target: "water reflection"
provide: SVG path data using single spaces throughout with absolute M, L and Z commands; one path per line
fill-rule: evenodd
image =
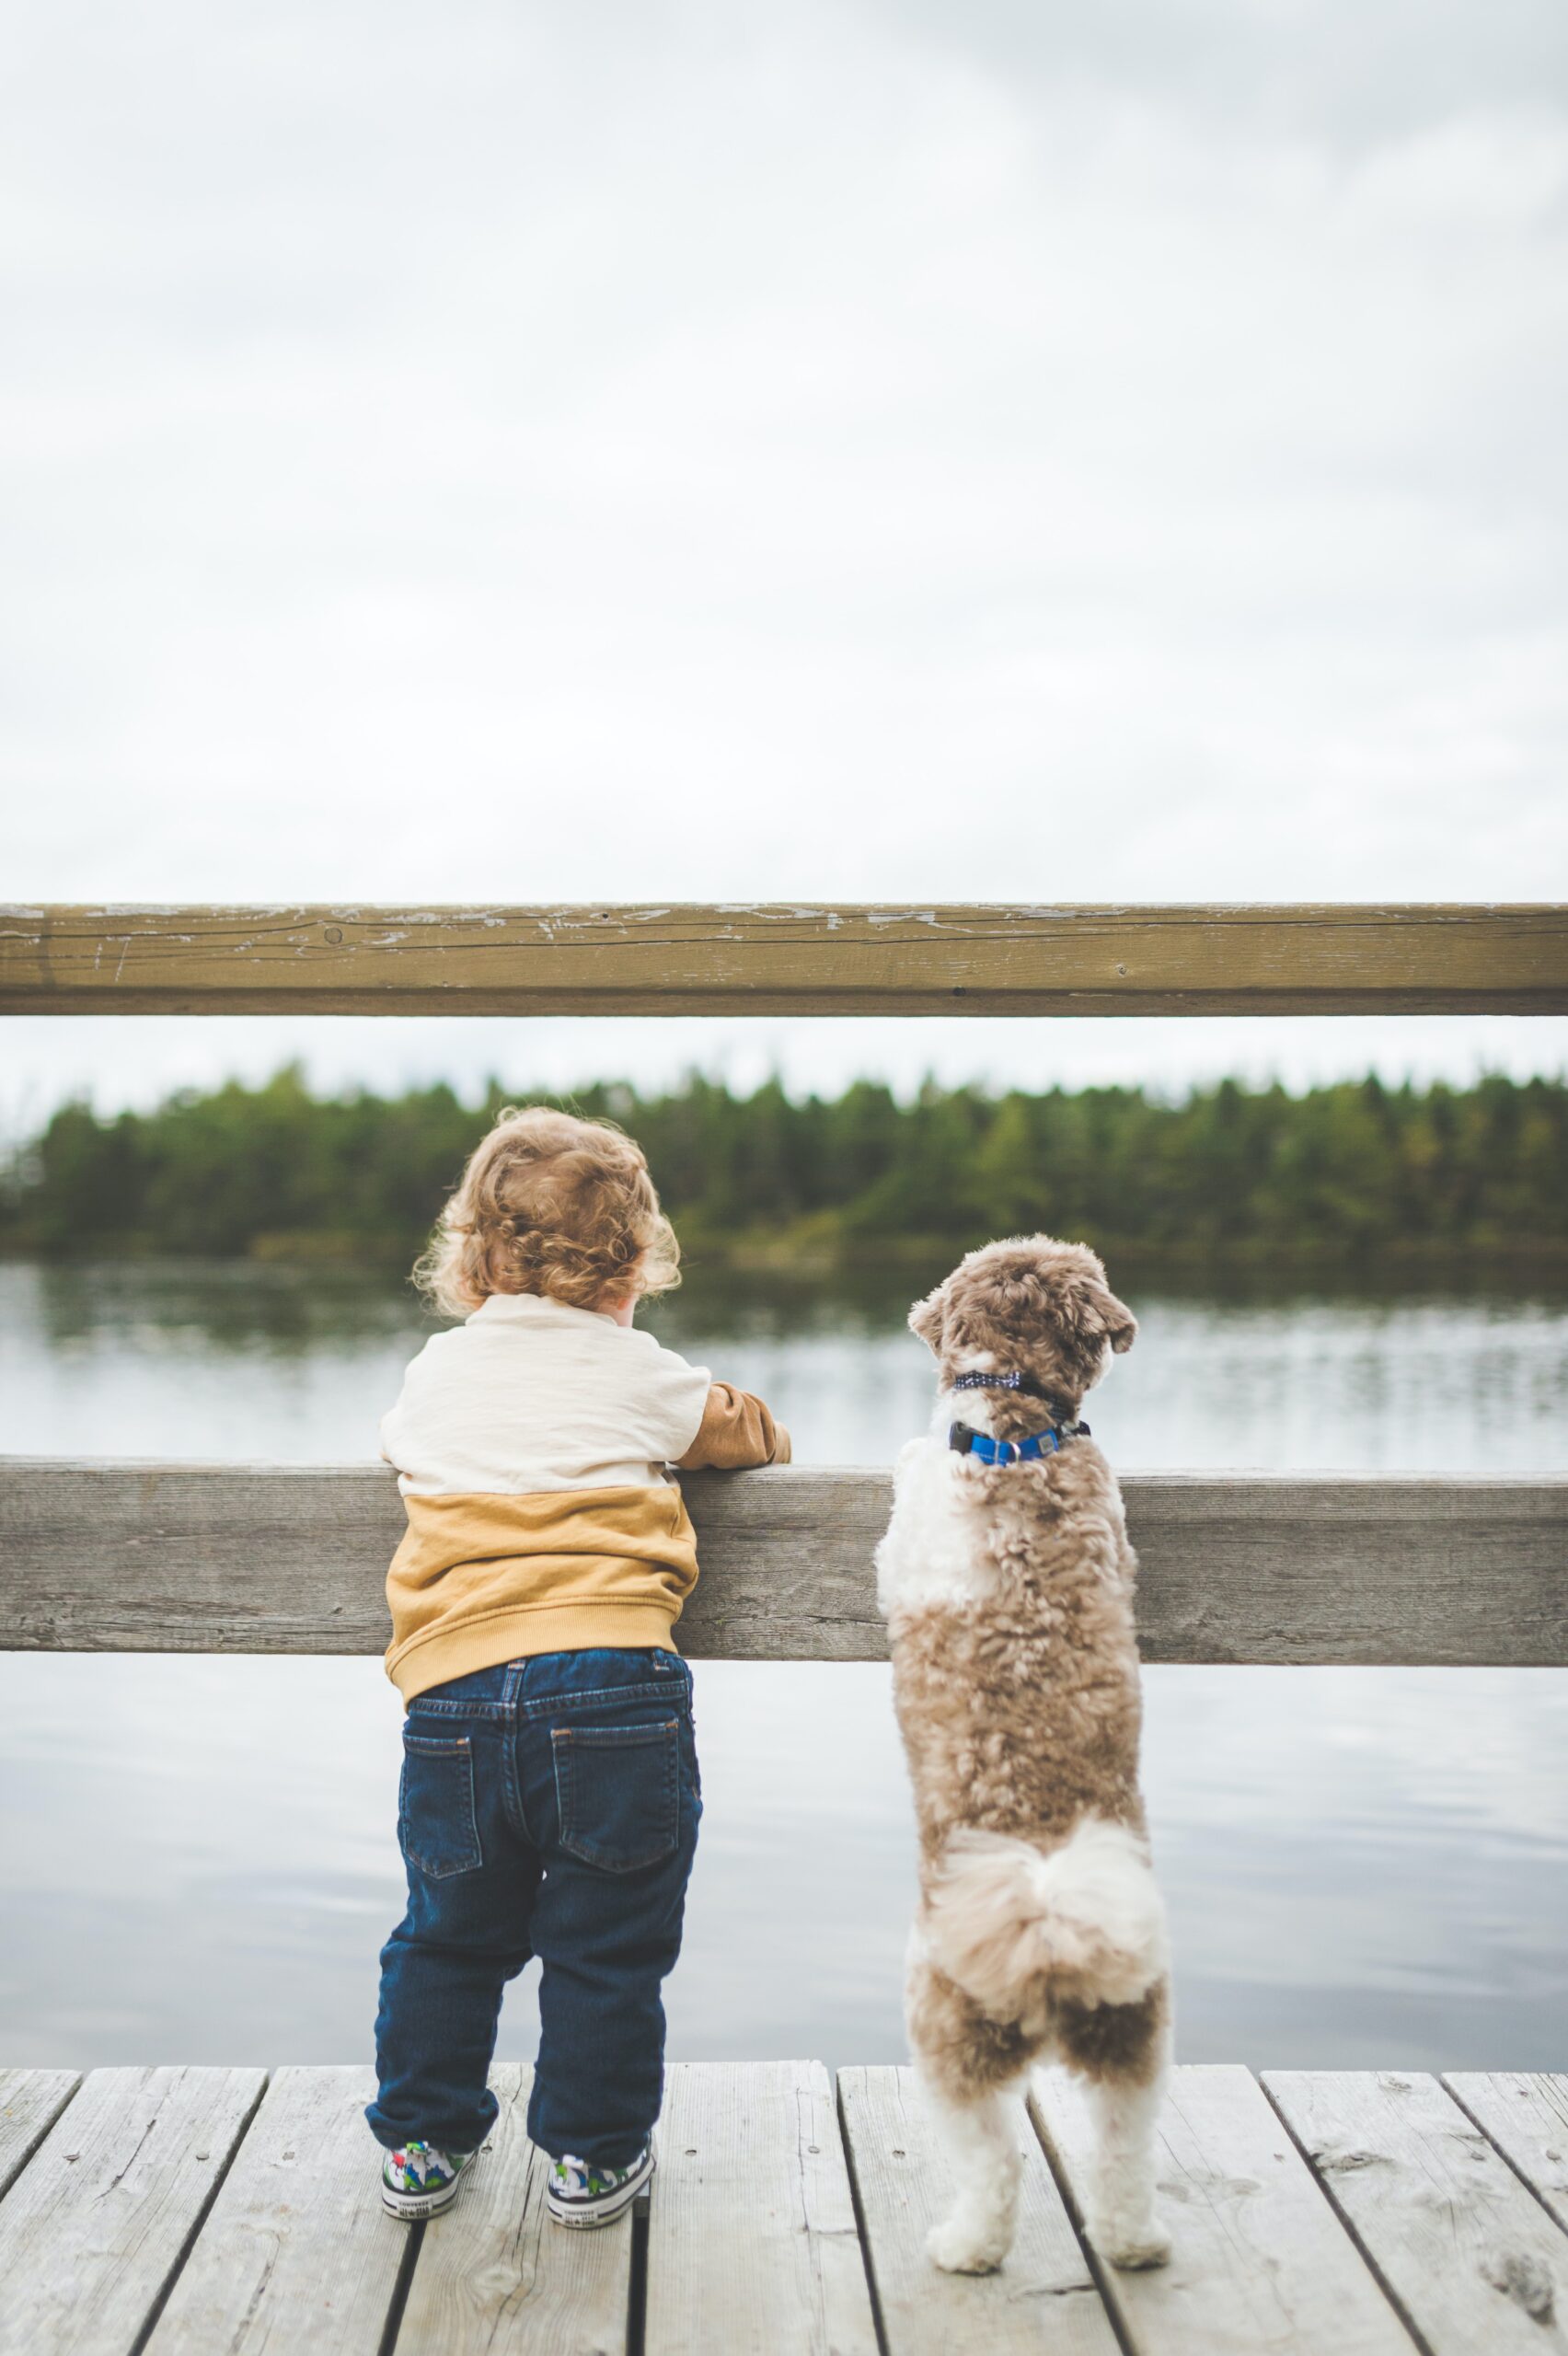
M 1141 1320 L 1138 1344 L 1094 1396 L 1094 1428 L 1122 1467 L 1533 1468 L 1568 1459 L 1568 1298 L 1539 1293 L 1271 1295 L 1255 1284 L 1223 1299 L 1128 1286 Z M 379 1415 L 396 1394 L 404 1364 L 435 1325 L 404 1286 L 351 1272 L 155 1263 L 98 1269 L 0 1265 L 0 1425 L 12 1452 L 137 1454 L 321 1461 L 373 1456 Z M 697 1277 L 650 1312 L 654 1330 L 696 1360 L 764 1393 L 790 1426 L 801 1461 L 884 1461 L 929 1415 L 929 1358 L 905 1328 L 908 1280 L 877 1270 L 848 1298 L 775 1276 Z

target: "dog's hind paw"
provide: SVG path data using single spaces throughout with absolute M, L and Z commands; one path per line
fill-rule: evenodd
M 1169 2262 L 1172 2249 L 1171 2235 L 1152 2220 L 1147 2220 L 1136 2230 L 1109 2223 L 1098 2227 L 1091 2223 L 1089 2233 L 1096 2249 L 1112 2265 L 1121 2270 L 1142 2270 L 1160 2268 Z
M 926 2242 L 927 2255 L 938 2268 L 949 2273 L 982 2274 L 997 2269 L 1006 2257 L 1010 2239 L 994 2226 L 987 2228 L 973 2218 L 957 2212 L 930 2230 Z

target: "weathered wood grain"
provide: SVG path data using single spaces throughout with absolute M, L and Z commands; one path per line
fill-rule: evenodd
M 1142 2273 L 1102 2268 L 1101 2280 L 1133 2356 L 1296 2356 L 1332 2350 L 1334 2356 L 1411 2356 L 1410 2336 L 1326 2202 L 1289 2136 L 1250 2073 L 1238 2066 L 1200 2066 L 1176 2070 L 1162 2118 L 1158 2166 L 1160 2206 L 1174 2244 L 1169 2267 Z M 1095 2144 L 1082 2085 L 1061 2070 L 1036 2073 L 1030 2111 L 1081 2217 Z
M 1241 2069 L 1178 2070 L 1162 2127 L 1160 2197 L 1176 2242 L 1170 2268 L 1142 2276 L 1089 2268 L 1072 2223 L 1091 2146 L 1082 2092 L 1058 2072 L 1038 2073 L 1020 2239 L 1001 2275 L 957 2281 L 929 2269 L 920 2246 L 950 2188 L 908 2072 L 845 2070 L 839 2094 L 882 2327 L 879 2342 L 833 2103 L 819 2063 L 677 2067 L 670 2076 L 650 2220 L 646 2356 L 947 2356 L 947 2350 L 1057 2350 L 1068 2356 L 1322 2356 L 1560 2355 L 1568 2347 L 1563 2170 L 1568 2078 L 1456 2073 L 1471 2116 L 1430 2077 L 1271 2073 L 1268 2102 Z M 70 2100 L 71 2073 L 0 2073 L 0 2155 L 56 2113 L 0 2204 L 0 2356 L 261 2356 L 264 2350 L 377 2350 L 395 2315 L 397 2356 L 619 2356 L 628 2343 L 630 2227 L 576 2236 L 543 2225 L 539 2159 L 523 2127 L 528 2072 L 497 2071 L 502 2117 L 452 2212 L 413 2235 L 384 2216 L 375 2197 L 375 2154 L 359 2113 L 372 2080 L 364 2069 L 284 2069 L 261 2099 L 260 2072 L 120 2070 L 91 2073 Z
M 1435 2080 L 1421 2073 L 1264 2073 L 1263 2086 L 1399 2306 L 1432 2356 L 1559 2356 L 1568 2346 L 1568 2239 L 1482 2133 Z
M 0 2069 L 0 2195 L 8 2188 L 65 2107 L 80 2082 L 79 2073 L 68 2070 Z
M 0 1012 L 643 1014 L 1060 1014 L 1555 1012 L 1568 1009 L 1568 911 L 1555 905 L 880 906 L 699 906 L 0 907 Z
M 549 2162 L 528 2141 L 525 2121 L 533 2071 L 510 2065 L 491 2071 L 491 2084 L 502 2106 L 498 2120 L 451 2210 L 430 2222 L 424 2233 L 395 2345 L 403 2356 L 626 2356 L 630 2292 L 632 2216 L 594 2232 L 561 2231 L 549 2222 L 543 2200 Z
M 1568 1474 L 1161 1473 L 1124 1475 L 1128 1526 L 1139 1555 L 1138 1642 L 1145 1661 L 1278 1665 L 1561 1666 L 1568 1658 Z
M 658 2137 L 659 2172 L 651 2188 L 644 2356 L 877 2356 L 876 2334 L 832 2092 L 821 2062 L 678 2065 L 671 2071 Z
M 1526 2073 L 1446 2073 L 1441 2083 L 1524 2178 L 1557 2222 L 1568 2231 L 1568 2075 Z
M 410 2231 L 382 2211 L 377 2188 L 377 2153 L 362 2113 L 375 2086 L 368 2068 L 288 2068 L 276 2072 L 147 2346 L 155 2356 L 259 2356 L 263 2350 L 308 2350 L 311 2356 L 377 2356 Z
M 1568 1476 L 1154 1473 L 1124 1477 L 1130 1529 L 1140 1553 L 1139 1641 L 1149 1662 L 1562 1666 L 1568 1648 Z M 394 1480 L 386 1467 L 259 1467 L 0 1459 L 0 1646 L 15 1649 L 359 1653 L 382 1651 L 388 1637 L 382 1581 L 404 1523 Z M 692 1658 L 870 1660 L 886 1657 L 870 1564 L 892 1496 L 886 1471 L 788 1467 L 686 1478 L 704 1573 L 676 1634 Z
M 1116 2356 L 1118 2343 L 1078 2238 L 1020 2100 L 1016 2105 L 1017 2135 L 1024 2165 L 1017 2238 L 1003 2270 L 987 2277 L 955 2277 L 938 2270 L 925 2253 L 926 2234 L 948 2212 L 958 2188 L 909 2069 L 849 2068 L 837 2073 L 839 2104 L 866 2251 L 887 2356 L 948 2356 L 951 2350 L 983 2350 L 986 2356 L 1036 2356 L 1046 2345 L 1059 2356 Z
M 157 2307 L 262 2092 L 263 2073 L 255 2070 L 126 2068 L 91 2073 L 0 2203 L 0 2356 L 128 2356 Z

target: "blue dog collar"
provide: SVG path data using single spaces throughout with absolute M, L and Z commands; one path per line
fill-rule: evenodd
M 1016 1442 L 996 1438 L 960 1422 L 950 1426 L 949 1448 L 958 1453 L 973 1455 L 989 1466 L 1004 1466 L 1020 1462 L 1036 1461 L 1059 1451 L 1064 1442 L 1077 1437 L 1090 1437 L 1090 1427 L 1081 1421 L 1058 1427 L 1048 1426 Z

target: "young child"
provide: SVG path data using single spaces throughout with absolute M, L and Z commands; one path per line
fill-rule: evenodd
M 637 1299 L 678 1282 L 678 1249 L 637 1145 L 612 1126 L 536 1108 L 503 1114 L 471 1158 L 416 1275 L 437 1306 L 467 1321 L 426 1343 L 382 1427 L 383 1453 L 398 1469 L 409 1525 L 387 1574 L 393 1637 L 386 1663 L 407 1704 L 398 1831 L 408 1874 L 409 1911 L 383 1949 L 373 2132 L 384 2147 L 383 2201 L 396 2216 L 415 2220 L 444 2208 L 498 2113 L 487 2082 L 504 1983 L 538 1956 L 541 2040 L 527 2118 L 530 2135 L 553 2162 L 546 2202 L 560 2223 L 598 2226 L 624 2212 L 653 2170 L 650 2134 L 661 2106 L 664 2024 L 661 1984 L 675 1961 L 701 1805 L 688 1672 L 670 1633 L 698 1575 L 694 1531 L 668 1465 L 739 1467 L 789 1461 L 790 1439 L 761 1402 L 711 1378 L 632 1325 Z

